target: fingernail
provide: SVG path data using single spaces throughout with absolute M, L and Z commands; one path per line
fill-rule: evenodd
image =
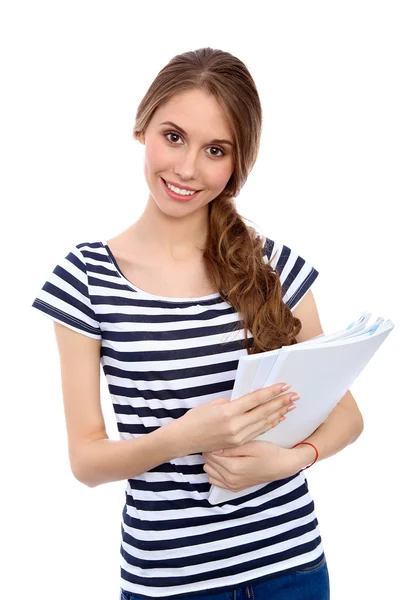
M 296 408 L 296 405 L 292 403 L 293 404 L 288 405 L 288 409 L 286 410 L 290 411 Z
M 279 420 L 280 422 L 286 419 L 285 415 L 284 417 L 283 415 Z
M 301 397 L 297 394 L 295 394 L 291 396 L 290 399 L 290 400 L 294 401 L 292 400 L 297 400 Z
M 288 390 L 291 386 L 286 384 L 281 387 L 281 392 Z

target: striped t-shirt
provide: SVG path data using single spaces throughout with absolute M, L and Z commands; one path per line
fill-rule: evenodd
M 125 278 L 105 241 L 78 243 L 54 269 L 32 305 L 56 321 L 84 335 L 101 340 L 101 363 L 112 401 L 121 440 L 140 437 L 182 416 L 188 409 L 221 397 L 230 398 L 239 358 L 246 354 L 243 329 L 238 329 L 238 313 L 217 293 L 198 298 L 170 298 L 145 292 Z M 218 593 L 293 571 L 304 565 L 313 566 L 324 553 L 314 507 L 303 472 L 267 484 L 257 491 L 228 502 L 212 505 L 208 502 L 210 487 L 202 455 L 197 453 L 171 460 L 127 481 L 121 523 L 121 589 L 142 598 L 176 598 L 208 592 Z M 263 236 L 265 262 L 276 253 L 271 266 L 279 273 L 284 301 L 292 311 L 318 276 L 318 271 L 288 247 Z

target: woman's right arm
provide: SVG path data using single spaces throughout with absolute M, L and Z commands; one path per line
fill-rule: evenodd
M 69 457 L 72 472 L 75 478 L 89 487 L 95 487 L 104 483 L 132 478 L 172 459 L 189 453 L 171 429 L 165 426 L 139 438 L 126 440 L 110 440 L 107 435 L 100 400 L 100 357 L 101 341 L 81 334 L 55 321 L 54 325 L 59 353 L 65 418 L 67 428 Z
M 254 439 L 278 424 L 280 419 L 286 414 L 291 403 L 290 398 L 293 392 L 281 394 L 281 384 L 253 392 L 231 402 L 226 398 L 219 398 L 189 410 L 181 417 L 172 421 L 150 433 L 137 438 L 126 440 L 110 440 L 107 435 L 100 400 L 100 360 L 101 340 L 88 337 L 54 321 L 57 344 L 59 349 L 64 409 L 67 428 L 69 457 L 72 472 L 75 478 L 89 487 L 95 487 L 104 483 L 133 478 L 173 459 L 191 454 L 231 447 L 243 444 Z

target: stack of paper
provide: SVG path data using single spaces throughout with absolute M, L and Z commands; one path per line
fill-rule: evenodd
M 291 391 L 298 393 L 301 397 L 296 403 L 296 409 L 283 421 L 256 439 L 272 442 L 286 448 L 290 448 L 309 437 L 326 419 L 359 375 L 394 327 L 393 323 L 380 317 L 368 326 L 371 313 L 363 313 L 359 319 L 353 322 L 344 330 L 328 335 L 322 334 L 307 341 L 267 352 L 240 357 L 235 381 L 231 397 L 232 401 L 250 392 L 281 382 L 291 385 Z M 246 495 L 262 488 L 266 484 L 261 484 L 239 492 L 234 492 L 212 485 L 208 501 L 215 504 Z

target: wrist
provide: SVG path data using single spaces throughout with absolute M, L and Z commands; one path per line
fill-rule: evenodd
M 159 442 L 165 450 L 166 456 L 166 462 L 173 459 L 186 456 L 192 452 L 189 441 L 187 438 L 180 425 L 179 419 L 176 419 L 158 428 L 154 433 L 157 433 L 159 437 Z
M 316 452 L 313 446 L 308 444 L 302 443 L 295 446 L 290 450 L 293 456 L 293 461 L 296 472 L 303 470 L 314 463 L 317 457 Z

